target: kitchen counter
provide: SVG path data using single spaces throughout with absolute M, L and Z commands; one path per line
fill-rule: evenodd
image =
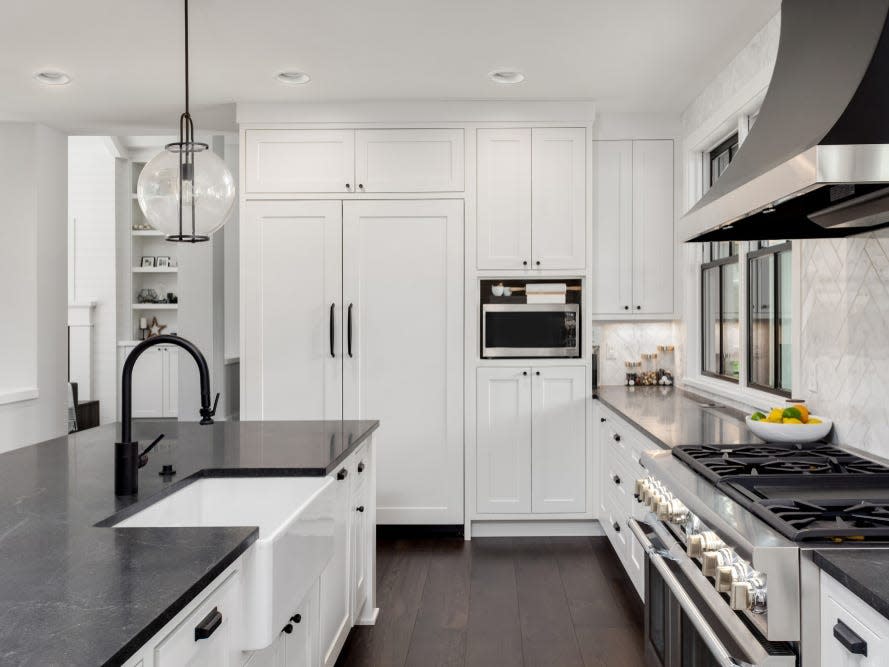
M 674 387 L 643 387 L 603 386 L 594 389 L 594 397 L 613 410 L 664 448 L 690 444 L 759 444 L 764 442 L 750 432 L 745 423 L 745 415 L 738 410 L 725 406 L 713 407 L 713 401 Z
M 884 616 L 889 618 L 889 579 L 886 575 L 889 570 L 889 549 L 864 549 L 844 548 L 819 550 L 813 551 L 813 560 L 818 566 Z
M 139 471 L 139 495 L 118 499 L 113 492 L 113 452 L 119 425 L 108 425 L 0 454 L 0 664 L 33 665 L 112 665 L 122 663 L 168 622 L 257 539 L 257 527 L 109 529 L 111 515 L 132 513 L 199 476 L 322 476 L 331 472 L 380 425 L 378 421 L 314 422 L 219 422 L 209 427 L 193 423 L 136 421 L 133 430 L 143 449 L 157 433 L 166 433 L 166 437 L 150 454 L 148 465 Z M 169 479 L 158 474 L 163 464 L 173 464 L 177 474 Z

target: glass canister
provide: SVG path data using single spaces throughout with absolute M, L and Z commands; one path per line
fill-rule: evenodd
M 649 386 L 657 384 L 657 361 L 658 355 L 655 353 L 646 353 L 641 355 L 641 372 L 638 384 Z
M 636 386 L 638 383 L 638 378 L 641 368 L 641 362 L 635 361 L 625 361 L 626 373 L 626 380 L 625 382 L 626 386 Z
M 675 362 L 675 347 L 672 345 L 658 345 L 657 348 L 660 360 L 658 365 L 657 378 L 657 384 L 665 386 L 670 386 L 674 384 Z

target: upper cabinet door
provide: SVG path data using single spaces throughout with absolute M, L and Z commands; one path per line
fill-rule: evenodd
M 645 140 L 633 142 L 633 230 L 634 246 L 633 275 L 633 310 L 641 316 L 670 314 L 674 312 L 674 262 L 675 250 L 673 180 L 673 140 Z
M 456 192 L 464 190 L 464 146 L 463 129 L 401 129 L 359 130 L 355 131 L 356 143 L 355 166 L 357 192 L 405 193 L 410 192 Z
M 585 366 L 534 368 L 532 378 L 532 512 L 537 513 L 580 513 L 586 510 L 586 405 L 588 389 L 585 379 Z
M 591 282 L 592 298 L 592 312 L 596 314 L 623 315 L 630 313 L 633 306 L 632 282 L 633 272 L 633 141 L 594 141 L 593 146 L 593 190 L 592 194 L 594 211 L 593 232 L 593 268 L 595 279 Z
M 355 130 L 246 130 L 246 193 L 340 193 L 356 191 L 354 179 Z
M 478 269 L 517 269 L 530 268 L 531 258 L 531 129 L 479 129 L 477 133 L 477 261 Z
M 243 290 L 242 419 L 303 420 L 340 419 L 342 414 L 342 207 L 341 201 L 248 201 L 241 229 L 241 270 Z
M 584 128 L 533 128 L 532 133 L 532 269 L 576 270 L 585 268 L 586 240 L 586 134 Z

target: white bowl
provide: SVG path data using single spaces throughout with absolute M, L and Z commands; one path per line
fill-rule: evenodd
M 764 421 L 754 421 L 747 415 L 746 420 L 748 428 L 757 436 L 768 442 L 780 442 L 807 443 L 820 440 L 827 436 L 833 425 L 832 420 L 812 414 L 810 417 L 819 419 L 823 422 L 819 424 L 793 424 L 773 423 Z

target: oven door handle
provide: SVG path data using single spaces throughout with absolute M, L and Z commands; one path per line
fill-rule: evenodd
M 663 557 L 644 533 L 637 520 L 630 518 L 627 523 L 631 531 L 642 546 L 651 562 L 656 568 L 673 595 L 712 653 L 717 663 L 723 667 L 739 667 L 745 664 L 735 659 L 723 644 L 704 616 L 697 608 L 676 577 L 666 564 Z

